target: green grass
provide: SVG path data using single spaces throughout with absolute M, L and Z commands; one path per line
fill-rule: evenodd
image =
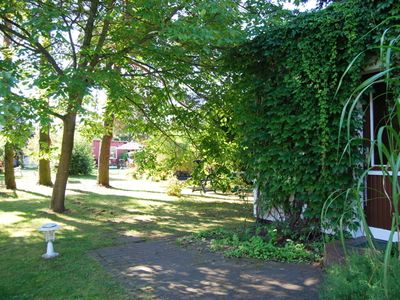
M 73 177 L 70 183 L 81 184 L 80 188 L 74 188 L 73 184 L 69 185 L 70 191 L 66 202 L 69 212 L 65 214 L 55 214 L 48 209 L 50 188 L 29 188 L 18 182 L 18 186 L 22 188 L 14 193 L 0 188 L 0 299 L 126 299 L 131 297 L 118 282 L 109 275 L 89 254 L 91 250 L 123 243 L 126 236 L 141 236 L 149 238 L 159 236 L 182 235 L 222 225 L 227 226 L 236 226 L 242 222 L 243 216 L 250 216 L 250 207 L 238 201 L 215 199 L 211 197 L 198 197 L 185 196 L 181 199 L 173 199 L 156 190 L 141 191 L 133 188 L 109 190 L 100 188 L 89 190 L 85 190 L 85 184 L 89 183 L 93 185 L 94 178 Z M 43 236 L 36 229 L 48 221 L 58 222 L 63 228 L 56 235 L 55 250 L 61 254 L 53 260 L 45 260 L 40 257 L 46 251 Z M 136 196 L 142 192 L 144 197 Z M 132 184 L 129 180 L 125 184 Z

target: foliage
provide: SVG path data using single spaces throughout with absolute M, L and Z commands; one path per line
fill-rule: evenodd
M 0 51 L 4 58 L 0 58 L 0 124 L 1 134 L 6 140 L 18 147 L 22 147 L 28 139 L 32 131 L 32 124 L 36 117 L 33 113 L 32 107 L 26 102 L 26 98 L 23 96 L 20 87 L 24 84 L 20 83 L 26 78 L 22 75 L 21 65 L 17 62 L 10 62 L 11 58 L 7 49 L 7 47 L 3 47 Z
M 228 230 L 224 228 L 219 228 L 211 230 L 203 231 L 181 239 L 180 242 L 185 243 L 196 241 L 206 241 L 212 251 L 221 251 L 226 255 L 232 257 L 248 257 L 266 260 L 274 260 L 291 262 L 310 261 L 314 261 L 320 259 L 320 254 L 321 248 L 319 244 L 297 242 L 280 234 L 280 232 L 272 225 L 259 225 L 244 229 L 236 230 Z
M 171 178 L 168 183 L 166 194 L 170 196 L 174 196 L 181 197 L 182 195 L 182 190 L 185 186 L 186 185 L 184 181 L 181 181 L 175 178 Z
M 194 151 L 189 143 L 183 138 L 177 138 L 173 140 L 167 137 L 157 134 L 147 140 L 144 148 L 138 151 L 134 155 L 134 161 L 138 173 L 141 174 L 146 173 L 151 176 L 166 177 L 166 176 L 184 172 L 190 174 L 193 170 L 195 156 L 194 155 Z
M 359 140 L 351 144 L 351 155 L 341 159 L 337 149 L 344 149 L 348 141 L 342 136 L 338 139 L 339 126 L 342 108 L 348 96 L 357 85 L 361 77 L 362 70 L 370 57 L 374 55 L 373 51 L 362 52 L 379 38 L 373 29 L 390 13 L 398 8 L 397 3 L 382 8 L 381 2 L 353 0 L 330 4 L 324 9 L 287 17 L 284 21 L 269 26 L 262 35 L 253 38 L 250 42 L 233 52 L 235 59 L 229 56 L 230 61 L 237 61 L 236 69 L 231 75 L 232 91 L 225 95 L 238 101 L 232 101 L 232 109 L 241 152 L 240 157 L 249 179 L 254 180 L 258 193 L 257 202 L 259 218 L 272 208 L 280 208 L 293 229 L 300 225 L 301 215 L 308 222 L 315 223 L 314 229 L 318 230 L 321 211 L 325 200 L 334 191 L 338 189 L 344 191 L 355 184 L 355 179 L 360 176 L 362 164 L 361 148 L 362 144 Z M 352 202 L 353 193 L 349 199 L 342 195 L 334 200 L 327 216 L 331 227 L 337 228 L 341 214 Z M 361 127 L 360 108 L 356 107 L 350 120 L 352 137 L 357 136 Z M 335 91 L 341 77 L 352 60 L 358 53 L 362 53 L 347 74 L 345 83 L 336 95 Z M 357 227 L 354 209 L 342 222 L 351 229 Z
M 23 150 L 24 154 L 28 156 L 33 160 L 37 162 L 40 158 L 50 160 L 51 165 L 56 165 L 60 154 L 59 152 L 61 144 L 60 135 L 60 130 L 59 125 L 55 124 L 51 125 L 51 130 L 50 134 L 52 139 L 51 143 L 51 147 L 44 153 L 39 150 L 39 132 L 38 127 L 30 137 L 27 142 Z
M 94 163 L 91 146 L 87 143 L 81 140 L 77 140 L 74 146 L 72 154 L 70 169 L 70 175 L 90 175 L 94 168 Z
M 398 279 L 400 275 L 400 262 L 394 257 L 390 258 L 390 267 L 388 271 L 388 294 L 385 293 L 385 286 L 383 280 L 383 268 L 381 267 L 384 259 L 382 254 L 378 258 L 370 253 L 365 255 L 355 254 L 349 256 L 344 265 L 336 265 L 327 269 L 327 273 L 320 292 L 321 299 L 366 299 L 398 299 L 398 292 L 400 289 L 400 284 Z
M 129 155 L 126 151 L 124 154 L 123 152 L 120 156 L 120 159 L 125 161 L 128 160 L 129 156 Z
M 0 31 L 3 36 L 13 36 L 12 45 L 19 57 L 30 69 L 29 85 L 43 91 L 42 99 L 50 100 L 50 105 L 45 101 L 37 101 L 36 111 L 62 119 L 67 130 L 64 131 L 66 139 L 61 152 L 59 165 L 69 167 L 76 119 L 78 114 L 85 114 L 85 104 L 92 102 L 90 95 L 94 89 L 105 89 L 115 102 L 113 113 L 126 112 L 128 107 L 138 111 L 155 127 L 162 130 L 162 124 L 168 124 L 174 115 L 179 115 L 182 123 L 191 117 L 190 111 L 196 101 L 186 104 L 187 95 L 200 81 L 202 85 L 213 77 L 212 70 L 218 66 L 222 48 L 234 46 L 243 40 L 241 11 L 236 1 L 224 0 L 189 1 L 185 0 L 166 1 L 160 0 L 119 1 L 112 0 L 83 2 L 79 0 L 33 1 L 4 1 L 0 3 Z M 65 208 L 64 203 L 67 176 L 60 172 L 56 179 L 51 205 L 52 209 L 62 212 Z
M 203 190 L 211 189 L 215 191 L 218 190 L 225 192 L 230 191 L 231 185 L 233 182 L 231 174 L 233 170 L 227 167 L 227 164 L 231 163 L 230 158 L 231 157 L 227 157 L 225 161 L 216 162 L 214 157 L 208 160 L 212 162 L 207 164 L 207 161 L 198 160 L 196 165 L 192 174 L 191 182 L 196 186 L 201 186 Z

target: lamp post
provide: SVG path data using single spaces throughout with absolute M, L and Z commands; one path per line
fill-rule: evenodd
M 47 243 L 47 252 L 41 256 L 46 259 L 47 259 L 55 257 L 59 255 L 58 253 L 54 252 L 53 242 L 55 239 L 55 231 L 61 228 L 61 226 L 55 223 L 48 223 L 43 225 L 38 229 L 40 232 L 44 232 L 45 239 Z

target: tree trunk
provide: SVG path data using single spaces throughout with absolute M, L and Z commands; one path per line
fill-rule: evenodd
M 16 190 L 16 184 L 14 170 L 14 147 L 12 143 L 6 142 L 4 150 L 4 165 L 5 179 L 6 189 L 11 189 Z M 4 36 L 4 45 L 6 49 L 9 49 L 11 45 L 11 40 L 8 36 Z M 6 51 L 4 57 L 7 62 L 12 62 L 12 57 L 11 52 Z M 5 25 L 9 28 L 13 28 L 9 22 L 5 22 Z M 6 123 L 10 122 L 9 118 L 11 117 L 7 116 Z M 6 89 L 10 89 L 9 87 Z M 7 102 L 7 97 L 6 100 Z
M 113 117 L 110 122 L 109 124 L 106 120 L 104 124 L 104 125 L 107 131 L 103 136 L 101 144 L 99 163 L 98 170 L 98 174 L 97 183 L 102 186 L 106 187 L 110 187 L 109 180 L 109 170 L 110 148 L 113 135 Z
M 14 170 L 14 153 L 13 144 L 9 142 L 8 141 L 5 145 L 4 161 L 5 179 L 6 189 L 10 189 L 15 190 L 16 188 L 16 184 Z
M 62 141 L 61 154 L 59 161 L 56 177 L 55 183 L 54 184 L 51 202 L 51 209 L 55 212 L 60 212 L 60 213 L 65 211 L 65 197 L 66 187 L 69 175 L 69 171 L 74 141 L 74 135 L 76 123 L 76 112 L 69 112 L 65 117 L 63 121 L 64 124 Z
M 51 181 L 51 176 L 50 159 L 48 158 L 50 150 L 51 143 L 49 126 L 44 126 L 46 127 L 40 128 L 39 141 L 39 151 L 40 155 L 39 166 L 39 183 L 40 185 L 49 186 L 53 186 L 52 179 Z

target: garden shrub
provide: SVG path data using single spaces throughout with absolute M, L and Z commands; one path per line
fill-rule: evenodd
M 179 180 L 175 178 L 171 178 L 168 183 L 167 191 L 167 195 L 171 196 L 175 196 L 180 197 L 182 194 L 182 190 L 185 186 L 185 182 Z
M 327 269 L 327 274 L 321 287 L 320 294 L 321 299 L 333 300 L 338 299 L 370 300 L 381 299 L 399 299 L 400 283 L 400 263 L 396 257 L 391 257 L 390 266 L 388 270 L 388 293 L 386 296 L 383 281 L 383 256 L 379 255 L 378 256 L 366 253 L 366 255 L 354 254 L 346 259 L 346 264 L 333 266 Z
M 265 260 L 273 260 L 290 262 L 315 261 L 320 259 L 321 243 L 308 243 L 296 241 L 282 236 L 272 224 L 266 225 L 257 224 L 242 230 L 230 230 L 223 228 L 203 231 L 181 240 L 184 243 L 195 241 L 206 241 L 212 251 L 220 251 L 225 255 L 231 257 L 247 257 Z
M 74 145 L 73 152 L 72 150 L 72 155 L 70 167 L 70 175 L 90 175 L 94 168 L 94 162 L 90 144 L 86 143 L 82 141 L 78 140 Z

